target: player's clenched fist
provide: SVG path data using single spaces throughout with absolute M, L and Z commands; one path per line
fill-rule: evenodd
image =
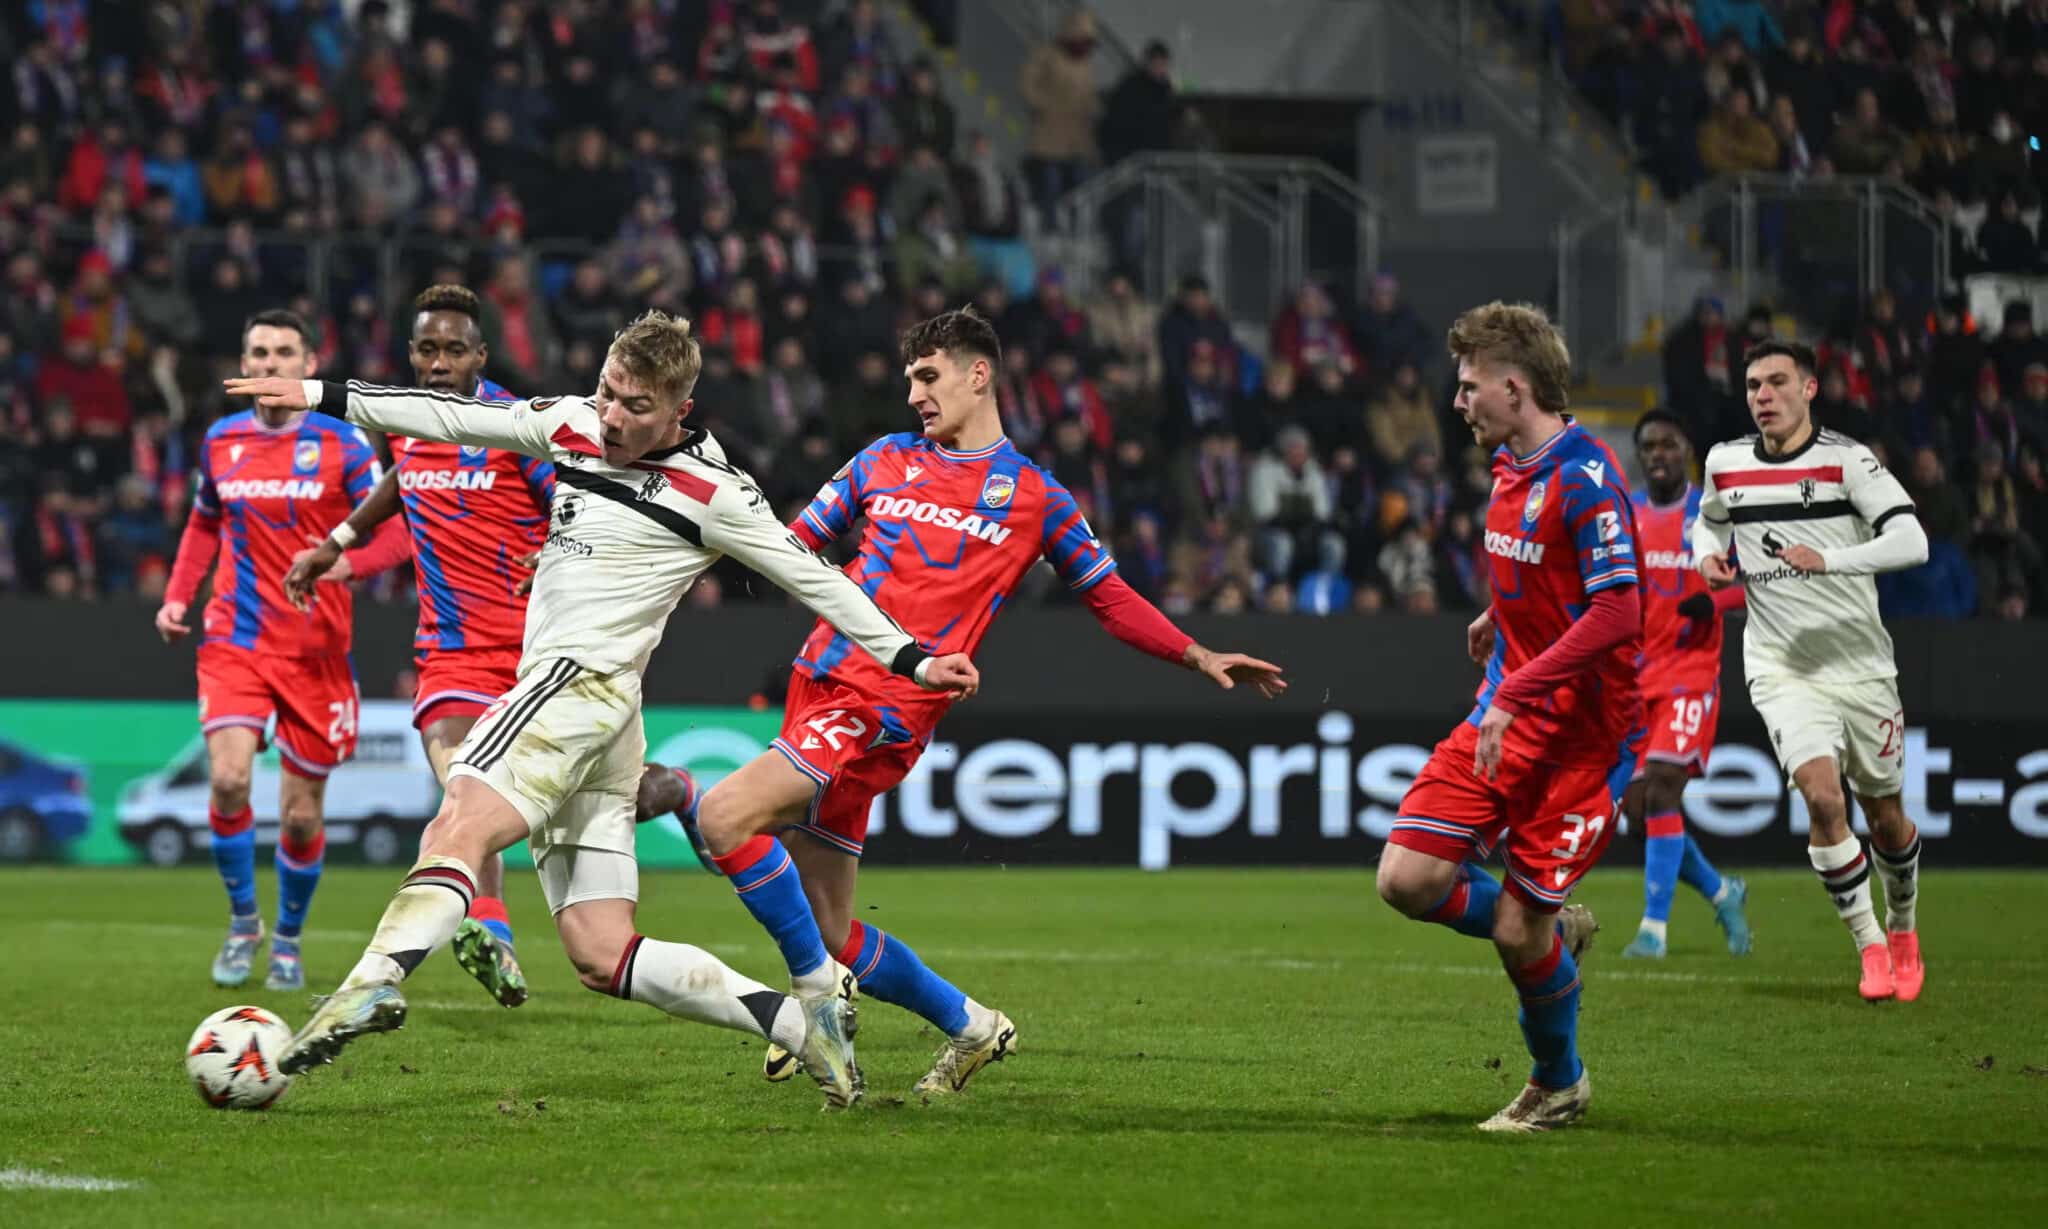
M 979 690 L 979 671 L 965 653 L 954 653 L 929 659 L 917 672 L 917 682 L 928 690 L 948 692 L 958 699 L 970 698 Z
M 1699 569 L 1710 588 L 1718 590 L 1732 585 L 1737 580 L 1737 572 L 1730 566 L 1726 553 L 1715 553 L 1700 557 Z
M 1467 633 L 1468 655 L 1473 662 L 1484 664 L 1492 653 L 1495 637 L 1495 626 L 1490 605 L 1468 626 Z
M 311 546 L 297 553 L 283 581 L 283 587 L 288 600 L 298 609 L 307 610 L 313 600 L 315 583 L 323 579 L 333 583 L 351 579 L 352 572 L 341 546 L 331 538 L 321 538 L 308 535 Z
M 278 377 L 239 377 L 223 380 L 224 391 L 230 396 L 246 396 L 254 399 L 259 408 L 290 411 L 309 409 L 303 381 Z
M 191 628 L 184 621 L 188 606 L 186 602 L 166 601 L 155 615 L 155 625 L 161 637 L 167 642 L 174 642 L 191 633 Z

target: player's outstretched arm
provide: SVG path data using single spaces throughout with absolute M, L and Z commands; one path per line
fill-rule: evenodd
M 228 395 L 252 397 L 263 407 L 284 410 L 321 409 L 361 427 L 414 438 L 502 449 L 548 460 L 552 455 L 552 436 L 569 411 L 585 404 L 576 397 L 511 403 L 487 402 L 443 392 L 369 385 L 359 381 L 342 382 L 264 377 L 227 379 L 223 386 Z
M 895 673 L 910 677 L 929 690 L 948 691 L 964 699 L 978 690 L 979 675 L 964 653 L 934 657 L 927 653 L 856 584 L 810 550 L 771 514 L 757 491 L 734 485 L 721 486 L 708 506 L 710 514 L 701 528 L 704 545 L 734 558 L 771 581 Z
M 1276 697 L 1287 689 L 1280 666 L 1240 653 L 1217 653 L 1199 644 L 1112 571 L 1082 592 L 1081 598 L 1105 629 L 1122 642 L 1144 653 L 1201 672 L 1227 691 L 1241 682 L 1255 686 L 1266 699 Z

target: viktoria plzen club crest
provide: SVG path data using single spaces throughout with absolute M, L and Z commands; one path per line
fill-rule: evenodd
M 985 480 L 980 499 L 982 505 L 989 508 L 999 508 L 1004 506 L 1010 501 L 1015 489 L 1015 478 L 1008 474 L 992 474 Z

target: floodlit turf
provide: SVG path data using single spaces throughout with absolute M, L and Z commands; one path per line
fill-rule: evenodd
M 535 997 L 525 1009 L 499 1010 L 441 954 L 408 983 L 414 1014 L 403 1033 L 365 1039 L 261 1115 L 207 1110 L 182 1078 L 180 1046 L 202 1015 L 243 998 L 303 1021 L 303 998 L 215 990 L 206 978 L 223 911 L 211 872 L 31 870 L 0 873 L 0 1222 L 9 1225 L 867 1225 L 1439 1225 L 2034 1224 L 2048 1186 L 2048 929 L 2038 873 L 1947 873 L 1930 867 L 1922 913 L 1931 975 L 1919 1004 L 1867 1006 L 1854 997 L 1854 953 L 1810 874 L 1775 872 L 1751 878 L 1757 955 L 1728 958 L 1703 903 L 1681 895 L 1668 960 L 1652 966 L 1617 959 L 1641 903 L 1635 875 L 1611 870 L 1581 893 L 1606 923 L 1587 970 L 1582 1035 L 1596 1095 L 1586 1124 L 1548 1137 L 1499 1140 L 1472 1129 L 1518 1089 L 1525 1069 L 1508 989 L 1484 944 L 1393 917 L 1362 872 L 870 872 L 863 916 L 914 941 L 932 964 L 1019 1022 L 1021 1052 L 942 1105 L 904 1100 L 938 1039 L 906 1013 L 869 1001 L 860 1037 L 870 1099 L 859 1112 L 826 1116 L 811 1083 L 763 1084 L 760 1043 L 582 991 L 555 949 L 530 880 L 510 889 Z M 644 930 L 701 944 L 761 977 L 779 968 L 772 948 L 718 880 L 675 873 L 648 878 Z M 321 887 L 305 952 L 313 981 L 324 990 L 351 964 L 397 876 L 336 869 Z M 6 1189 L 60 1178 L 135 1183 L 131 1189 Z

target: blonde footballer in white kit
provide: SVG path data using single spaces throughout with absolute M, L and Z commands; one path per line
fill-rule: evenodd
M 1738 578 L 1728 559 L 1732 541 L 1749 601 L 1743 651 L 1749 690 L 1786 772 L 1808 805 L 1810 860 L 1858 946 L 1862 967 L 1859 992 L 1868 1001 L 1917 999 L 1924 979 L 1915 921 L 1920 839 L 1902 807 L 1904 716 L 1899 700 L 1892 642 L 1880 618 L 1873 574 L 1916 567 L 1927 559 L 1928 543 L 1907 493 L 1867 447 L 1813 423 L 1808 405 L 1817 391 L 1814 353 L 1802 344 L 1766 339 L 1746 352 L 1747 401 L 1759 434 L 1713 447 L 1705 462 L 1704 493 L 1690 546 L 1707 583 L 1722 588 Z M 1851 829 L 1840 781 L 1845 772 L 1869 822 L 1872 858 L 1886 889 L 1887 919 L 1881 929 L 1870 901 L 1870 863 Z
M 428 390 L 289 380 L 229 380 L 230 391 L 279 407 L 318 405 L 356 424 L 410 437 L 521 452 L 555 462 L 558 474 L 547 542 L 535 573 L 518 681 L 479 718 L 453 759 L 443 806 L 423 836 L 420 860 L 395 895 L 360 962 L 284 1051 L 278 1065 L 292 1074 L 330 1060 L 355 1036 L 401 1027 L 407 1010 L 398 983 L 456 932 L 474 894 L 474 867 L 501 849 L 528 839 L 565 951 L 587 987 L 688 1018 L 754 1033 L 800 1054 L 832 1106 L 858 1099 L 852 976 L 841 969 L 832 992 L 796 999 L 743 976 L 695 946 L 644 939 L 636 930 L 635 800 L 646 747 L 640 712 L 642 673 L 681 597 L 720 556 L 729 554 L 785 589 L 886 666 L 928 688 L 971 695 L 979 679 L 965 655 L 929 656 L 856 585 L 789 535 L 749 475 L 729 464 L 711 435 L 685 425 L 701 360 L 687 322 L 651 311 L 619 333 L 607 354 L 595 394 L 502 403 Z

